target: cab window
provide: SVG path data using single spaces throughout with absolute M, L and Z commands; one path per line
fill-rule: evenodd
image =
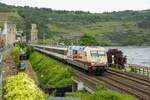
M 104 56 L 105 54 L 105 52 L 104 51 L 100 51 L 96 50 L 94 51 L 90 51 L 91 56 L 94 57 Z

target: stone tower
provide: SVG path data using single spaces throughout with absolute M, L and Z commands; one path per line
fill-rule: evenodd
M 8 44 L 12 44 L 11 45 L 15 43 L 16 41 L 16 36 L 17 32 L 16 25 L 14 24 L 9 24 L 8 27 L 8 34 L 7 39 L 8 37 L 7 41 L 8 39 Z
M 32 43 L 36 43 L 38 39 L 38 35 L 37 37 L 38 33 L 37 26 L 36 24 L 32 24 L 31 27 L 31 41 Z

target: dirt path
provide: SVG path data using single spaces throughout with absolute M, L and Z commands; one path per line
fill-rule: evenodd
M 31 64 L 29 60 L 26 60 L 25 62 L 27 66 L 25 70 L 26 73 L 34 80 L 37 85 L 39 85 L 39 82 L 35 72 L 33 69 Z

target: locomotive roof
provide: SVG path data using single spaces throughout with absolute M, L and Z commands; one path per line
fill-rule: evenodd
M 98 46 L 57 46 L 43 45 L 33 45 L 35 46 L 48 48 L 62 50 L 68 50 L 66 49 L 71 50 L 83 50 L 87 48 L 91 48 L 94 49 L 99 48 L 103 48 L 104 50 L 104 47 Z M 32 44 L 31 43 L 31 45 L 32 45 Z
M 48 48 L 60 50 L 67 50 L 67 48 L 62 46 L 55 46 L 43 45 L 33 45 L 35 46 Z
M 105 47 L 97 46 L 68 46 L 68 49 L 71 50 L 83 50 L 87 48 L 103 48 Z

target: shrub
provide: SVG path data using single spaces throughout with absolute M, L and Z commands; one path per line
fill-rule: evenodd
M 70 94 L 66 95 L 69 97 L 81 98 L 79 99 L 81 100 L 90 100 L 90 98 L 91 94 L 84 90 L 79 90 L 81 91 L 74 92 Z
M 87 35 L 85 35 L 81 37 L 80 40 L 80 44 L 83 45 L 98 45 L 98 43 L 95 37 Z
M 130 67 L 130 72 L 134 72 L 137 73 L 137 71 L 135 67 L 131 66 Z
M 18 68 L 20 61 L 19 49 L 20 48 L 16 47 L 12 49 L 12 54 L 15 64 L 16 68 L 17 66 Z
M 29 59 L 29 58 L 33 51 L 33 48 L 31 47 L 27 47 L 26 50 L 27 59 Z
M 135 100 L 135 98 L 131 96 L 119 93 L 120 92 L 116 92 L 114 91 L 108 90 L 103 86 L 99 85 L 98 87 L 97 85 L 96 91 L 92 94 L 87 93 L 86 91 L 82 91 L 76 92 L 68 96 L 74 97 L 78 97 L 82 100 Z
M 18 46 L 23 49 L 28 45 L 24 42 L 18 42 L 17 45 Z
M 45 100 L 46 96 L 41 90 L 37 87 L 32 79 L 28 77 L 28 75 L 24 73 L 18 73 L 18 74 L 7 78 L 6 80 L 6 84 L 4 84 L 4 99 L 9 100 Z
M 105 89 L 104 87 L 104 89 L 100 88 L 102 89 L 97 89 L 95 93 L 90 96 L 90 100 L 135 100 L 133 97 L 128 95 L 122 94 L 118 92 L 113 91 Z
M 73 82 L 71 78 L 73 74 L 73 69 L 72 71 L 71 67 L 67 67 L 67 66 L 59 62 L 58 61 L 44 55 L 43 55 L 40 53 L 34 51 L 31 55 L 30 58 L 31 63 L 33 67 L 37 74 L 38 78 L 41 83 L 42 84 L 48 87 L 50 86 L 53 87 L 61 87 L 69 85 L 71 85 Z

